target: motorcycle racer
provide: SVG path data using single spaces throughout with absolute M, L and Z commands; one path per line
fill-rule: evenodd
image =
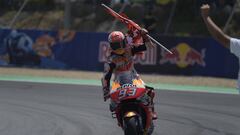
M 108 38 L 109 44 L 110 42 L 111 53 L 109 57 L 108 56 L 108 60 L 104 65 L 104 74 L 102 80 L 103 93 L 104 101 L 106 101 L 109 97 L 110 99 L 110 82 L 113 72 L 114 74 L 114 81 L 118 81 L 121 85 L 127 83 L 125 82 L 129 82 L 129 80 L 136 79 L 140 81 L 144 84 L 145 83 L 141 80 L 134 67 L 134 62 L 133 58 L 135 55 L 147 50 L 147 48 L 152 46 L 152 44 L 150 40 L 147 36 L 148 32 L 144 29 L 142 29 L 138 31 L 137 30 L 137 34 L 141 36 L 143 42 L 141 43 L 135 44 L 129 43 L 128 39 L 130 38 L 128 37 L 121 32 L 119 31 L 114 31 L 109 34 Z M 153 109 L 153 119 L 157 119 L 157 115 L 155 111 L 154 112 L 153 99 L 155 94 L 152 88 L 145 85 L 145 89 L 149 89 L 150 93 L 149 95 L 151 99 L 151 105 L 148 106 Z

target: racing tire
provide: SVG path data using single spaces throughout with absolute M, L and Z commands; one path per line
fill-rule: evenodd
M 148 135 L 152 135 L 152 134 L 154 130 L 154 125 L 152 121 L 151 125 L 148 130 Z
M 138 117 L 133 117 L 125 119 L 124 124 L 125 122 L 124 135 L 142 135 L 141 130 L 141 126 L 137 118 Z

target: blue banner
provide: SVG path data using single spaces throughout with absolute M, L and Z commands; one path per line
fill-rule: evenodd
M 237 78 L 238 70 L 238 59 L 234 55 L 230 53 L 230 51 L 211 38 L 196 38 L 190 37 L 192 38 L 186 37 L 187 38 L 179 37 L 167 37 L 161 36 L 163 37 L 155 37 L 160 41 L 168 48 L 173 52 L 173 55 L 168 53 L 159 47 L 157 54 L 157 66 L 152 67 L 148 66 L 144 66 L 137 69 L 146 71 L 145 72 L 149 71 L 153 72 L 154 71 L 161 74 L 186 75 L 210 76 L 218 77 Z
M 107 40 L 107 33 L 86 33 L 70 31 L 65 31 L 61 30 L 57 31 L 22 30 L 16 30 L 2 29 L 0 32 L 0 65 L 5 66 L 25 66 L 45 68 L 64 69 L 71 69 L 95 71 L 103 71 L 103 64 L 110 52 Z M 154 37 L 174 53 L 171 55 L 158 46 L 151 48 L 144 54 L 136 56 L 135 59 L 136 66 L 137 71 L 147 73 L 155 73 L 175 75 L 186 75 L 209 76 L 219 77 L 236 78 L 238 70 L 238 61 L 236 57 L 230 53 L 230 51 L 222 46 L 211 38 L 175 37 L 158 36 Z

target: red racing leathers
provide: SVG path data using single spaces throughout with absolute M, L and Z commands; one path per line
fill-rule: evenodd
M 150 40 L 145 38 L 143 38 L 143 43 L 139 45 L 130 45 L 128 44 L 125 49 L 125 53 L 121 55 L 111 52 L 110 57 L 109 55 L 108 60 L 104 65 L 104 74 L 102 80 L 103 91 L 104 101 L 106 101 L 110 96 L 110 82 L 113 72 L 114 74 L 114 81 L 116 81 L 120 83 L 121 85 L 131 81 L 131 80 L 136 79 L 140 79 L 140 78 L 136 71 L 134 67 L 134 57 L 135 55 L 145 51 L 147 50 L 146 44 L 150 44 Z M 151 108 L 153 109 L 154 112 L 153 102 L 153 99 L 155 94 L 152 87 L 151 92 L 152 91 L 153 92 L 149 95 L 151 98 L 152 104 Z M 151 88 L 151 87 L 146 86 L 147 89 Z M 156 113 L 154 111 L 155 115 L 154 117 L 156 117 Z
M 110 80 L 113 73 L 115 74 L 115 76 L 114 80 L 119 82 L 121 84 L 127 81 L 126 79 L 133 79 L 138 77 L 138 75 L 134 68 L 134 55 L 140 52 L 146 51 L 147 48 L 145 44 L 140 45 L 136 46 L 132 45 L 127 45 L 127 47 L 125 49 L 125 53 L 121 55 L 115 54 L 113 51 L 108 58 L 108 60 L 104 65 L 104 75 L 102 79 L 102 83 L 104 92 L 104 99 L 107 100 L 105 99 L 109 98 L 110 84 Z

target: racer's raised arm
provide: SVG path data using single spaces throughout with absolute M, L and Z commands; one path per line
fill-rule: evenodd
M 137 53 L 142 52 L 148 50 L 146 49 L 153 46 L 153 44 L 149 38 L 147 37 L 148 31 L 145 29 L 141 29 L 140 33 L 143 40 L 143 44 L 138 46 L 133 46 L 132 49 L 132 54 L 135 55 Z

